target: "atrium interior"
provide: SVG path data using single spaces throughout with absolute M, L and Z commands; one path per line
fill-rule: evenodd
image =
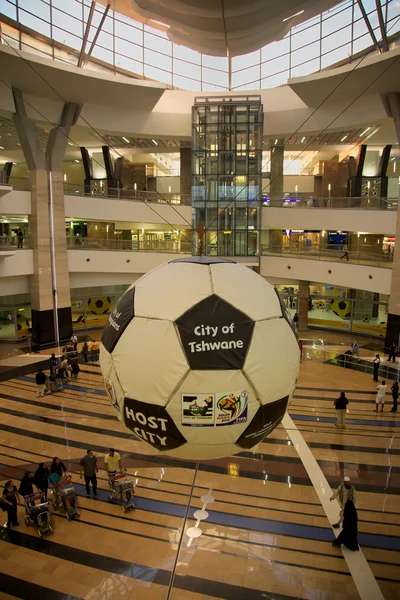
M 0 0 L 0 384 L 1 440 L 0 599 L 68 600 L 264 600 L 400 600 L 400 470 L 396 383 L 400 378 L 400 220 L 400 2 L 396 0 L 241 0 L 160 2 L 153 0 Z M 126 353 L 140 365 L 152 386 L 162 388 L 169 366 L 168 325 L 180 333 L 177 309 L 201 289 L 201 276 L 172 306 L 178 283 L 164 279 L 135 314 L 144 281 L 175 264 L 205 264 L 209 271 L 230 260 L 277 290 L 281 314 L 296 334 L 301 361 L 297 383 L 285 414 L 263 440 L 228 457 L 192 460 L 145 443 L 150 439 L 116 418 L 119 398 L 110 372 L 121 366 L 105 341 L 110 323 L 116 330 L 127 290 L 137 295 L 132 315 L 142 319 L 157 305 L 167 326 L 158 338 L 148 328 L 143 347 L 133 342 Z M 57 495 L 55 481 L 48 483 L 50 530 L 41 529 L 22 493 L 15 495 L 18 528 L 7 504 L 10 479 L 18 489 L 25 472 L 35 474 L 40 463 L 57 473 L 53 458 L 58 456 L 67 470 L 59 475 L 73 490 L 79 519 Z M 258 356 L 266 386 L 272 389 L 282 368 L 282 383 L 294 367 L 291 349 L 272 333 L 266 353 Z M 344 509 L 343 492 L 329 500 L 346 477 L 350 478 L 358 522 L 358 552 L 335 541 L 344 529 L 334 527 Z M 113 496 L 106 457 L 111 447 L 120 455 L 119 468 L 131 485 L 135 509 Z M 243 301 L 240 310 L 251 319 L 260 302 L 239 279 L 235 291 Z M 123 400 L 165 409 L 157 397 L 133 398 L 122 385 Z M 90 489 L 84 459 L 90 449 L 98 459 Z M 63 383 L 53 378 L 54 364 L 66 370 Z M 258 395 L 244 364 L 237 370 Z M 336 408 L 341 391 L 349 399 L 346 410 Z M 208 369 L 193 367 L 190 377 Z M 205 397 L 210 389 L 190 390 Z M 40 368 L 47 383 L 37 383 Z M 153 353 L 144 347 L 157 340 Z

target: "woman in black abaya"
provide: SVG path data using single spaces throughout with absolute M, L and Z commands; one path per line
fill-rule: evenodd
M 332 546 L 339 547 L 343 544 L 348 548 L 353 551 L 359 550 L 358 540 L 357 537 L 358 529 L 357 525 L 358 519 L 357 512 L 353 501 L 349 500 L 345 503 L 344 512 L 343 528 L 339 536 L 332 542 Z

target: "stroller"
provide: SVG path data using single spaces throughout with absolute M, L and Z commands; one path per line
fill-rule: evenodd
M 24 518 L 26 526 L 35 525 L 37 529 L 38 533 L 41 538 L 48 534 L 53 533 L 53 529 L 51 523 L 51 514 L 49 504 L 41 491 L 30 495 L 24 496 L 25 508 L 25 516 Z
M 109 494 L 108 499 L 110 503 L 114 499 L 120 499 L 122 503 L 123 512 L 128 512 L 132 509 L 135 509 L 133 498 L 134 492 L 132 480 L 126 478 L 126 470 L 113 474 L 109 474 Z
M 77 507 L 78 503 L 76 491 L 71 482 L 71 475 L 60 478 L 52 474 L 49 478 L 53 486 L 53 506 L 55 510 L 63 509 L 68 520 L 74 519 L 80 516 L 80 514 Z

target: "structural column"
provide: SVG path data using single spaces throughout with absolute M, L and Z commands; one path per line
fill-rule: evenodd
M 284 190 L 284 173 L 284 145 L 277 145 L 270 148 L 271 155 L 270 166 L 270 185 L 269 189 L 270 197 L 270 207 L 282 207 L 282 201 Z M 269 232 L 269 246 L 272 251 L 280 253 L 282 246 L 282 230 L 271 229 Z
M 42 148 L 34 121 L 28 117 L 20 90 L 13 89 L 15 108 L 14 120 L 28 168 L 31 193 L 31 214 L 29 225 L 33 248 L 33 274 L 30 278 L 30 294 L 32 314 L 32 335 L 35 343 L 42 345 L 69 338 L 72 332 L 72 322 L 68 262 L 66 242 L 63 178 L 61 171 L 61 166 L 68 140 L 68 136 L 78 110 L 76 104 L 65 104 L 59 123 L 50 133 L 46 151 Z
M 308 312 L 309 290 L 309 281 L 300 281 L 299 284 L 298 309 L 298 317 L 299 315 L 298 327 L 299 331 L 306 331 L 308 327 Z
M 183 202 L 189 203 L 186 199 L 191 198 L 192 174 L 192 147 L 180 147 L 180 194 L 184 198 Z

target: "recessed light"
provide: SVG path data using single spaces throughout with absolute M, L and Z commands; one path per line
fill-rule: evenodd
M 305 141 L 305 137 L 302 138 L 300 143 L 303 143 Z
M 289 20 L 304 13 L 305 11 L 304 9 L 282 20 L 282 22 L 288 21 Z
M 73 146 L 73 143 L 69 142 L 68 141 L 68 145 Z
M 275 139 L 275 140 L 274 144 L 277 145 L 278 141 L 278 139 Z
M 372 127 L 368 127 L 358 136 L 361 137 L 368 132 L 371 128 Z
M 75 159 L 75 162 L 77 163 L 81 162 L 77 159 Z
M 170 28 L 170 25 L 163 23 L 163 22 L 152 19 L 151 19 L 153 22 L 158 24 L 164 27 L 169 28 Z
M 345 141 L 348 136 L 349 135 L 346 135 L 340 140 L 341 142 Z
M 4 150 L 4 147 L 0 146 L 0 150 Z
M 122 138 L 126 143 L 130 143 L 128 139 L 126 137 L 122 136 Z
M 156 145 L 158 145 L 157 141 L 153 139 L 152 138 L 152 142 Z

